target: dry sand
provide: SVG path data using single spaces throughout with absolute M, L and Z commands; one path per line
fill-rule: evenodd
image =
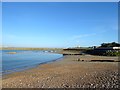
M 32 69 L 14 73 L 7 75 L 3 77 L 2 84 L 3 88 L 118 88 L 118 75 L 119 77 L 118 68 L 118 62 L 88 62 L 91 60 L 118 60 L 118 58 L 116 57 L 108 57 L 98 56 L 94 56 L 84 55 L 86 56 L 80 55 L 73 55 L 69 56 L 70 55 L 66 56 L 61 60 L 53 62 L 46 64 L 44 64 Z M 83 60 L 85 61 L 82 61 Z

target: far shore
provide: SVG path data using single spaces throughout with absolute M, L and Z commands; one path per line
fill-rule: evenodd
M 29 47 L 0 47 L 0 50 L 62 50 L 62 48 L 41 48 Z
M 10 74 L 4 76 L 2 84 L 3 88 L 117 88 L 118 86 L 118 62 L 99 62 L 101 61 L 90 62 L 90 60 L 113 60 L 117 61 L 118 59 L 118 57 L 109 57 L 101 56 L 83 55 L 67 55 L 61 60 L 45 64 L 39 65 L 38 67 L 20 72 L 18 72 Z

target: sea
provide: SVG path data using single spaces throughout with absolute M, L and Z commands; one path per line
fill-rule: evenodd
M 0 56 L 2 56 L 1 60 L 2 62 L 2 72 L 3 76 L 5 74 L 9 74 L 11 73 L 20 71 L 32 68 L 38 66 L 38 65 L 46 63 L 51 62 L 58 60 L 61 60 L 59 59 L 63 57 L 63 55 L 61 54 L 57 54 L 52 52 L 52 53 L 49 51 L 32 50 L 31 50 L 4 50 L 0 51 Z M 13 54 L 10 53 L 13 52 Z

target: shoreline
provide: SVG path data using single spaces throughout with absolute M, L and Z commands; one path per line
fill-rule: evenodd
M 21 72 L 35 68 L 41 65 L 50 63 L 58 61 L 64 58 L 64 56 L 61 57 L 50 61 L 48 61 L 36 64 L 31 66 L 27 66 L 24 68 L 11 70 L 4 73 L 2 73 L 2 77 L 3 77 L 10 74 L 14 73 Z M 56 54 L 56 53 L 55 52 L 55 54 Z
M 118 87 L 118 82 L 113 82 L 118 80 L 117 76 L 118 74 L 118 63 L 116 62 L 86 62 L 89 61 L 92 59 L 108 59 L 108 61 L 111 57 L 92 56 L 90 56 L 84 55 L 86 56 L 80 55 L 67 55 L 65 56 L 60 60 L 40 65 L 34 68 L 20 72 L 16 72 L 5 76 L 2 81 L 3 81 L 3 88 L 84 88 L 91 87 L 89 88 L 97 87 L 95 88 L 103 87 L 103 88 L 107 86 L 107 87 L 111 88 L 112 87 Z M 87 61 L 78 61 L 78 58 L 83 59 Z M 112 58 L 117 60 L 117 57 L 112 57 Z

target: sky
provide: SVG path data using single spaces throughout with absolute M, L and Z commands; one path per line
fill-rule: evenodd
M 12 3 L 8 2 L 4 2 L 2 5 L 2 33 L 3 39 L 2 44 L 3 46 L 18 47 L 51 47 L 62 48 L 79 46 L 84 47 L 99 45 L 102 43 L 111 42 L 118 42 L 118 3 L 116 2 L 101 2 L 103 3 L 97 2 L 68 2 L 18 2 L 14 2 Z

